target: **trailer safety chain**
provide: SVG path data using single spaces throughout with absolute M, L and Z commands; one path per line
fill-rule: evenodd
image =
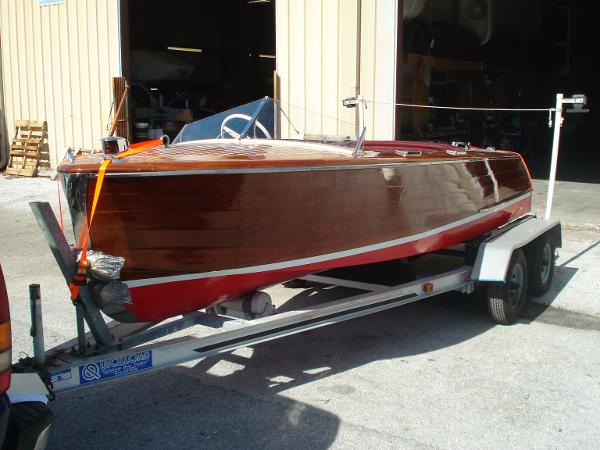
M 51 402 L 55 400 L 54 386 L 51 380 L 51 374 L 47 367 L 37 365 L 35 359 L 23 352 L 18 361 L 12 365 L 12 373 L 37 373 L 44 385 L 48 393 L 48 397 Z
M 81 288 L 86 282 L 85 272 L 89 267 L 89 263 L 87 259 L 87 253 L 89 246 L 90 233 L 96 209 L 100 196 L 107 168 L 114 159 L 119 159 L 139 153 L 154 147 L 162 143 L 162 139 L 154 139 L 156 140 L 147 141 L 137 145 L 131 145 L 128 150 L 116 155 L 106 156 L 99 167 L 96 183 L 93 200 L 87 227 L 83 226 L 78 241 L 77 247 L 81 249 L 79 260 L 77 273 L 71 282 L 68 283 L 71 299 L 74 303 L 77 299 Z

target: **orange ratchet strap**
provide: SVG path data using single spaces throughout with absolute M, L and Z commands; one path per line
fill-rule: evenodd
M 89 236 L 97 204 L 99 199 L 102 186 L 104 179 L 106 169 L 113 159 L 105 159 L 100 166 L 98 174 L 88 226 L 82 228 L 77 246 L 81 248 L 81 252 L 78 272 L 75 276 L 74 281 L 69 283 L 69 287 L 71 295 L 71 300 L 75 301 L 77 298 L 81 287 L 85 281 L 84 271 L 88 268 L 87 256 L 87 252 L 89 244 Z
M 156 139 L 137 144 L 131 145 L 128 150 L 116 155 L 112 158 L 105 159 L 100 166 L 98 173 L 90 215 L 87 227 L 82 227 L 77 246 L 81 251 L 78 271 L 72 282 L 68 283 L 72 301 L 76 300 L 79 294 L 81 287 L 85 282 L 85 271 L 89 265 L 87 259 L 87 253 L 89 245 L 90 232 L 95 212 L 99 199 L 107 167 L 109 166 L 113 159 L 118 159 L 136 154 L 156 146 L 162 144 L 162 139 Z
M 142 142 L 130 145 L 127 150 L 123 152 L 116 155 L 115 156 L 117 159 L 139 153 L 140 152 L 163 144 L 162 139 L 156 139 Z

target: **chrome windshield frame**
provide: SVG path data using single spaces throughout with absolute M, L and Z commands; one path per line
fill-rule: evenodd
M 265 105 L 270 99 L 268 96 L 265 96 L 260 102 L 252 116 L 252 119 L 248 123 L 240 135 L 237 139 L 240 140 L 245 139 L 250 130 L 258 118 L 263 109 Z

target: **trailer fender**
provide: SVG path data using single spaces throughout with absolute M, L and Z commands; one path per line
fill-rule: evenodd
M 536 218 L 531 218 L 495 237 L 482 243 L 479 247 L 473 268 L 472 277 L 473 281 L 490 282 L 505 282 L 507 270 L 511 260 L 512 255 L 515 250 L 526 246 L 537 238 L 546 233 L 550 233 L 554 242 L 556 247 L 561 247 L 561 233 L 560 222 L 557 220 L 548 220 Z

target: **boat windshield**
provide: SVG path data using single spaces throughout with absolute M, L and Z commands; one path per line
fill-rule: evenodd
M 228 139 L 282 139 L 307 140 L 319 142 L 354 142 L 357 138 L 354 120 L 354 110 L 341 109 L 333 113 L 338 114 L 348 121 L 307 110 L 265 97 L 265 98 L 216 114 L 185 125 L 172 143 L 219 138 Z

